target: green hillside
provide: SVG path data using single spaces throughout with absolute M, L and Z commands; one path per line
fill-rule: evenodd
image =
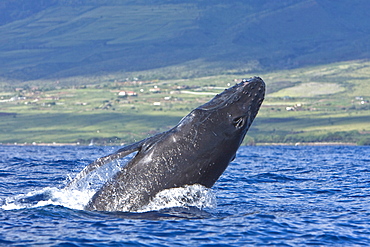
M 252 74 L 238 75 L 231 74 L 188 79 L 144 81 L 136 79 L 112 82 L 108 80 L 98 85 L 88 84 L 77 87 L 56 85 L 43 88 L 21 87 L 16 89 L 2 90 L 0 105 L 0 143 L 75 143 L 88 144 L 92 141 L 96 144 L 119 144 L 133 142 L 173 127 L 184 116 L 194 108 L 206 102 L 217 93 L 239 81 L 241 78 L 253 76 Z M 362 61 L 354 61 L 259 74 L 267 83 L 267 95 L 259 114 L 249 132 L 245 142 L 252 144 L 281 142 L 285 143 L 312 142 L 346 142 L 364 144 L 370 141 L 370 62 Z M 118 94 L 123 91 L 127 92 L 123 97 Z M 132 91 L 138 95 L 130 95 Z
M 150 79 L 191 78 L 224 73 L 236 73 L 243 74 L 302 67 L 335 62 L 369 58 L 370 18 L 368 14 L 368 0 L 348 0 L 334 1 L 295 0 L 283 1 L 265 0 L 261 1 L 243 0 L 221 1 L 191 0 L 187 1 L 147 0 L 124 1 L 38 0 L 31 2 L 27 0 L 3 0 L 0 5 L 0 82 L 10 84 L 49 84 L 57 81 L 64 85 L 82 85 L 87 76 L 90 82 L 99 83 L 107 78 L 122 80 L 140 71 Z

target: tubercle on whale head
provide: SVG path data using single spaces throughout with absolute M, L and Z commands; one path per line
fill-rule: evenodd
M 262 103 L 265 93 L 265 84 L 263 80 L 259 77 L 255 77 L 248 79 L 244 79 L 239 83 L 234 86 L 224 90 L 223 92 L 217 95 L 211 100 L 203 105 L 196 109 L 209 110 L 214 110 L 223 108 L 232 105 L 236 103 L 240 103 L 245 106 L 252 104 L 256 101 L 260 101 Z

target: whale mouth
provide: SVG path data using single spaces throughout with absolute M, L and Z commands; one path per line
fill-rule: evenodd
M 264 99 L 265 93 L 265 84 L 263 80 L 259 77 L 254 77 L 249 79 L 244 79 L 239 83 L 234 86 L 224 90 L 223 92 L 215 96 L 212 100 L 201 106 L 197 109 L 208 110 L 214 110 L 218 108 L 220 109 L 234 104 L 239 103 L 243 104 L 243 108 L 249 107 L 249 109 L 255 105 L 259 107 Z

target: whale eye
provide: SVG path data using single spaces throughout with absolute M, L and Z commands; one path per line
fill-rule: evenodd
M 244 117 L 236 117 L 238 118 L 234 118 L 233 120 L 233 124 L 236 128 L 240 129 L 239 128 L 243 127 L 244 123 Z

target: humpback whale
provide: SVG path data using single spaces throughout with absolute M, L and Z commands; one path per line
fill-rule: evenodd
M 83 169 L 66 187 L 70 187 L 96 169 L 110 162 L 136 152 L 134 157 L 97 190 L 86 206 L 85 210 L 112 211 L 136 211 L 148 204 L 153 197 L 162 190 L 190 185 L 198 184 L 211 188 L 224 171 L 228 165 L 235 157 L 236 153 L 259 110 L 265 95 L 265 84 L 261 78 L 254 77 L 249 79 L 245 79 L 236 85 L 225 90 L 206 103 L 193 110 L 174 127 L 167 131 L 126 146 L 111 154 L 98 159 Z

